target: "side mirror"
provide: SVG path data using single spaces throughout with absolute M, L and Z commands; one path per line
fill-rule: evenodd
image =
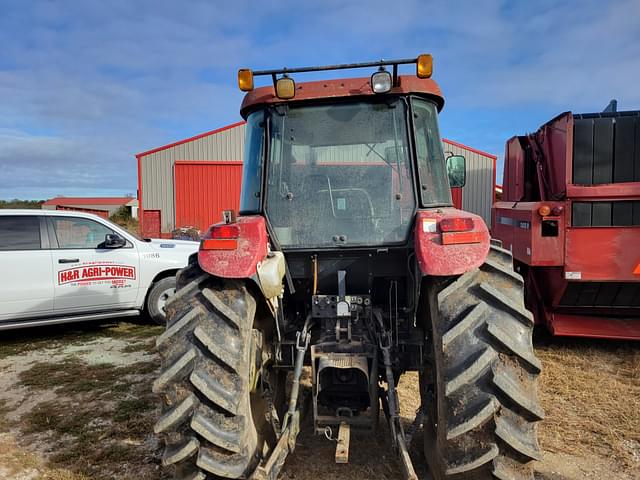
M 458 155 L 450 155 L 446 160 L 446 165 L 447 171 L 449 178 L 450 187 L 463 187 L 466 183 L 466 160 L 464 156 Z
M 126 246 L 126 239 L 116 234 L 105 234 L 104 248 L 120 248 Z

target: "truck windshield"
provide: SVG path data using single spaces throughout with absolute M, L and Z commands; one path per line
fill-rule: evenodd
M 391 244 L 406 242 L 415 209 L 415 199 L 407 137 L 405 101 L 398 100 L 378 103 L 365 102 L 283 108 L 271 110 L 269 162 L 267 181 L 266 210 L 274 232 L 282 248 L 303 248 Z

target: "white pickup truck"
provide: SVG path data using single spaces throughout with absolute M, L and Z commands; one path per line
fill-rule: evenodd
M 0 330 L 90 320 L 98 320 L 138 315 L 144 312 L 154 321 L 161 324 L 165 322 L 164 304 L 175 289 L 175 275 L 177 270 L 187 265 L 189 256 L 198 250 L 198 242 L 171 240 L 141 239 L 109 221 L 92 214 L 70 211 L 26 210 L 0 210 Z

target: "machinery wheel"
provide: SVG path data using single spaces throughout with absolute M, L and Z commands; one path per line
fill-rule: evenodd
M 432 360 L 421 377 L 421 390 L 425 420 L 424 425 L 425 455 L 434 480 L 472 479 L 533 480 L 533 461 L 541 457 L 535 425 L 544 415 L 537 396 L 537 380 L 541 367 L 532 347 L 533 316 L 524 307 L 522 277 L 513 271 L 511 252 L 492 244 L 487 260 L 479 269 L 466 273 L 454 280 L 435 282 L 428 288 L 429 311 L 431 315 Z
M 166 325 L 166 311 L 165 311 L 167 300 L 175 293 L 176 285 L 176 280 L 175 276 L 169 276 L 161 279 L 153 284 L 147 296 L 146 305 L 146 312 L 149 318 L 154 322 L 160 325 Z
M 167 304 L 167 329 L 156 341 L 162 362 L 161 371 L 152 388 L 162 399 L 162 413 L 154 428 L 165 444 L 162 465 L 175 467 L 175 478 L 182 480 L 202 480 L 206 478 L 247 478 L 257 466 L 269 437 L 270 426 L 265 419 L 266 405 L 257 387 L 256 365 L 260 362 L 259 332 L 253 329 L 256 301 L 243 282 L 217 279 L 208 275 L 194 262 L 177 274 L 177 292 Z

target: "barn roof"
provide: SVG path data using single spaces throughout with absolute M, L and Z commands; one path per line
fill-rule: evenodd
M 153 149 L 136 154 L 136 158 L 140 159 L 139 158 L 180 145 L 206 137 L 217 134 L 222 132 L 245 124 L 246 123 L 244 120 L 223 127 L 206 132 L 181 140 L 162 146 L 154 148 Z
M 44 202 L 43 205 L 55 206 L 72 205 L 126 205 L 135 200 L 133 197 L 55 197 Z

